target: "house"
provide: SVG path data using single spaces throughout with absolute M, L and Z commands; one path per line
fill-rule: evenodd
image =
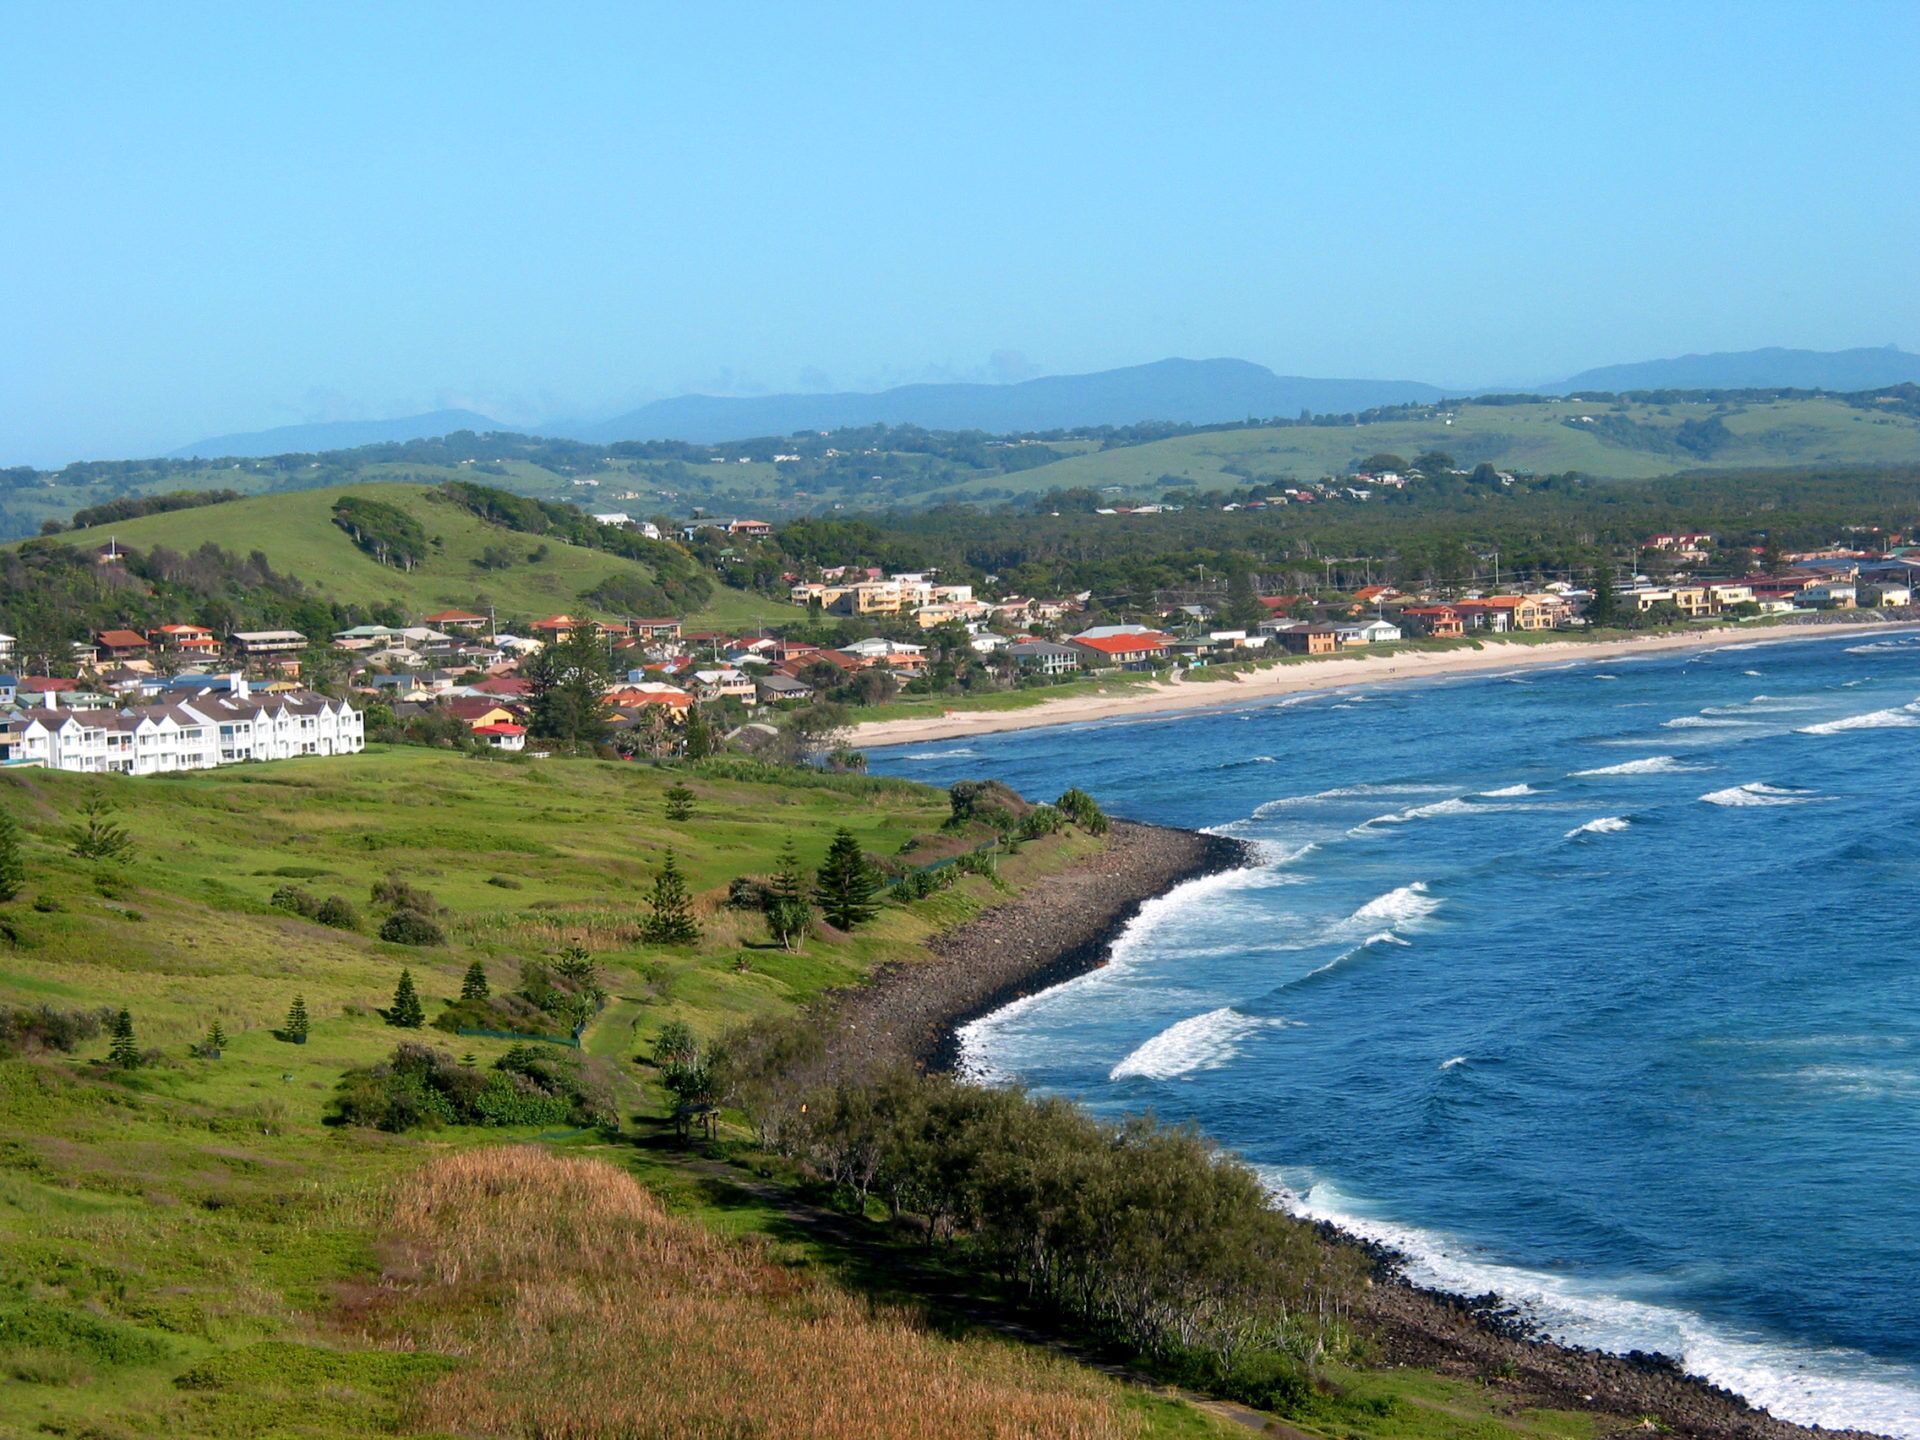
M 1369 621 L 1344 622 L 1335 626 L 1341 646 L 1352 647 L 1395 642 L 1402 638 L 1402 631 L 1399 627 L 1383 619 L 1376 619 Z
M 436 708 L 437 713 L 447 715 L 465 722 L 469 728 L 476 731 L 483 726 L 517 722 L 519 717 L 515 711 L 490 696 L 450 697 L 441 701 Z
M 681 621 L 669 618 L 648 618 L 632 620 L 632 631 L 636 638 L 649 641 L 674 640 L 681 638 Z
M 785 701 L 807 701 L 815 695 L 814 687 L 801 679 L 776 671 L 754 677 L 754 683 L 757 700 L 763 703 L 775 703 Z
M 568 640 L 577 629 L 593 622 L 585 620 L 578 620 L 566 614 L 559 614 L 534 621 L 529 628 L 539 640 L 553 644 L 560 644 Z
M 694 694 L 703 702 L 734 698 L 748 704 L 756 703 L 757 693 L 753 679 L 736 668 L 695 670 L 690 678 L 694 687 Z
M 228 645 L 237 655 L 247 658 L 264 658 L 296 655 L 305 650 L 308 642 L 305 634 L 290 630 L 234 632 L 227 636 Z
M 631 710 L 658 707 L 672 714 L 683 715 L 693 707 L 694 697 L 683 689 L 659 681 L 631 680 L 608 692 L 605 698 L 610 705 L 623 710 Z
M 1155 662 L 1166 659 L 1172 642 L 1172 637 L 1158 631 L 1125 628 L 1118 633 L 1085 632 L 1070 639 L 1068 643 L 1079 651 L 1088 665 L 1098 668 L 1118 667 L 1129 670 L 1153 669 Z
M 1861 603 L 1881 607 L 1906 607 L 1913 604 L 1913 590 L 1909 581 L 1886 579 L 1863 582 L 1857 589 L 1857 598 Z
M 192 654 L 212 654 L 219 650 L 219 642 L 213 631 L 205 627 L 187 624 L 166 624 L 149 633 L 149 640 L 164 650 Z
M 1075 672 L 1082 667 L 1084 651 L 1071 646 L 1043 640 L 1029 640 L 1010 644 L 1005 647 L 1005 652 L 1020 672 L 1050 676 Z
M 125 629 L 109 629 L 96 635 L 98 653 L 114 659 L 124 659 L 142 656 L 151 649 L 150 641 L 137 632 Z
M 912 661 L 924 656 L 926 647 L 874 637 L 869 637 L 842 647 L 842 653 L 872 662 L 905 660 Z
M 17 643 L 16 636 L 0 632 L 0 662 L 6 662 L 12 660 Z
M 758 538 L 770 537 L 774 532 L 774 526 L 769 522 L 752 519 L 735 519 L 725 527 L 730 535 Z
M 444 610 L 423 617 L 422 625 L 446 632 L 459 631 L 473 633 L 481 631 L 489 623 L 487 615 L 460 610 Z
M 242 761 L 356 753 L 364 748 L 362 716 L 346 703 L 303 692 L 256 698 L 243 687 L 240 694 L 204 694 L 153 705 L 89 709 L 41 708 L 23 712 L 0 747 L 0 760 L 84 773 L 150 774 L 209 768 Z
M 1270 635 L 1274 644 L 1290 653 L 1306 655 L 1323 655 L 1335 653 L 1340 645 L 1340 626 L 1302 622 L 1268 622 L 1262 625 L 1261 629 Z
M 1827 580 L 1805 586 L 1796 599 L 1796 604 L 1802 607 L 1824 609 L 1850 609 L 1856 607 L 1858 596 L 1856 584 L 1850 580 Z
M 1439 639 L 1461 638 L 1464 634 L 1464 627 L 1458 610 L 1451 605 L 1440 604 L 1429 606 L 1408 606 L 1398 612 L 1405 625 L 1418 635 Z
M 476 682 L 468 688 L 476 694 L 507 700 L 520 699 L 531 693 L 532 686 L 530 681 L 516 675 L 500 675 Z
M 1353 592 L 1353 600 L 1364 605 L 1377 605 L 1400 597 L 1402 592 L 1390 585 L 1368 585 Z
M 473 734 L 482 737 L 490 748 L 505 751 L 524 751 L 527 729 L 524 725 L 510 722 L 496 722 L 473 727 Z

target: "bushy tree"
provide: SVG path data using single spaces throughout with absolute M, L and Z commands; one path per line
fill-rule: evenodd
M 296 994 L 292 1001 L 281 1033 L 283 1038 L 294 1044 L 306 1044 L 309 1031 L 309 1019 L 303 996 Z
M 20 828 L 11 814 L 0 810 L 0 902 L 10 901 L 18 896 L 26 881 L 26 867 L 22 850 Z
M 386 1021 L 389 1025 L 401 1028 L 420 1028 L 424 1021 L 424 1009 L 409 969 L 403 968 L 391 1004 L 386 1014 Z
M 1056 800 L 1054 808 L 1089 834 L 1104 835 L 1110 828 L 1110 821 L 1093 797 L 1077 787 L 1071 787 Z
M 609 670 L 607 649 L 595 625 L 583 624 L 565 640 L 547 646 L 528 660 L 522 671 L 530 683 L 531 732 L 536 736 L 579 744 L 600 744 L 608 736 L 611 713 L 603 697 Z
M 108 1060 L 110 1066 L 121 1069 L 136 1068 L 142 1064 L 143 1058 L 136 1041 L 132 1019 L 129 1011 L 123 1007 L 115 1016 L 110 1027 L 110 1045 Z
M 676 784 L 665 790 L 665 814 L 668 821 L 683 822 L 693 815 L 694 792 L 683 784 Z
M 1591 597 L 1586 612 L 1589 622 L 1595 626 L 1609 626 L 1618 622 L 1619 608 L 1617 589 L 1610 563 L 1604 561 L 1595 568 L 1591 589 Z
M 875 898 L 882 885 L 881 876 L 849 829 L 841 827 L 837 831 L 816 877 L 814 896 L 828 922 L 843 930 L 850 930 L 873 918 L 878 909 Z
M 653 944 L 686 944 L 696 942 L 700 937 L 700 928 L 693 912 L 690 892 L 680 871 L 673 850 L 669 849 L 650 896 L 650 913 L 642 927 L 643 938 Z
M 683 734 L 683 753 L 687 759 L 702 759 L 711 756 L 716 748 L 713 730 L 700 705 L 696 703 L 689 708 Z
M 471 962 L 463 978 L 460 998 L 464 1001 L 486 1000 L 490 996 L 490 988 L 484 965 L 477 959 Z

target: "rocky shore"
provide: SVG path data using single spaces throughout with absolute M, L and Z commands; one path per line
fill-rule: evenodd
M 935 961 L 882 967 L 869 984 L 838 997 L 838 1044 L 855 1063 L 906 1060 L 934 1070 L 951 1070 L 958 1057 L 957 1031 L 967 1023 L 1027 994 L 1043 990 L 1103 965 L 1114 941 L 1145 902 L 1191 879 L 1252 863 L 1249 847 L 1227 838 L 1146 824 L 1115 822 L 1106 850 L 1086 864 L 1046 877 L 1013 899 L 942 935 L 932 945 Z M 1782 1422 L 1659 1355 L 1618 1355 L 1568 1347 L 1538 1338 L 1498 1296 L 1465 1298 L 1427 1290 L 1405 1281 L 1396 1256 L 1329 1226 L 1321 1228 L 1329 1243 L 1360 1246 L 1374 1261 L 1375 1275 L 1358 1308 L 1373 1365 L 1417 1367 L 1476 1382 L 1507 1395 L 1514 1410 L 1543 1407 L 1594 1412 L 1599 1436 L 1643 1429 L 1711 1440 L 1805 1440 L 1863 1433 L 1823 1431 Z
M 958 1028 L 1024 995 L 1043 990 L 1103 965 L 1113 942 L 1145 902 L 1189 880 L 1249 863 L 1248 847 L 1226 837 L 1116 820 L 1103 850 L 1089 861 L 1031 884 L 1018 897 L 942 934 L 931 943 L 936 961 L 882 966 L 865 986 L 841 994 L 837 1008 L 837 1045 L 851 1057 L 880 1062 L 905 1060 L 932 1070 L 950 1070 L 957 1058 Z

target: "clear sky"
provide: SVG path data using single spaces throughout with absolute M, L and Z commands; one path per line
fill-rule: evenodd
M 607 413 L 664 393 L 873 386 L 935 376 L 1006 379 L 1186 356 L 1239 356 L 1294 374 L 1412 378 L 1453 385 L 1544 380 L 1602 363 L 1766 345 L 1920 344 L 1920 3 L 1205 4 L 607 4 L 61 4 L 0 0 L 0 464 L 145 455 L 228 430 L 466 405 L 511 422 Z

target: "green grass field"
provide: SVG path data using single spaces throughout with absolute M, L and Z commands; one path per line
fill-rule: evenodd
M 86 547 L 114 540 L 140 548 L 163 545 L 186 553 L 209 541 L 241 556 L 260 549 L 279 572 L 294 576 L 330 600 L 368 606 L 390 601 L 412 616 L 445 608 L 496 609 L 502 620 L 592 609 L 580 596 L 614 575 L 633 574 L 653 579 L 645 566 L 623 557 L 511 531 L 489 523 L 439 496 L 431 486 L 365 482 L 349 486 L 282 493 L 155 515 L 62 535 L 62 541 Z M 429 560 L 410 572 L 381 564 L 359 549 L 331 519 L 332 503 L 347 494 L 371 496 L 412 513 L 435 544 Z M 796 617 L 794 607 L 717 584 L 705 608 L 684 619 L 697 624 L 752 626 Z M 523 558 L 508 569 L 482 570 L 475 563 L 489 547 L 504 548 Z M 537 563 L 524 558 L 542 544 L 548 553 Z

